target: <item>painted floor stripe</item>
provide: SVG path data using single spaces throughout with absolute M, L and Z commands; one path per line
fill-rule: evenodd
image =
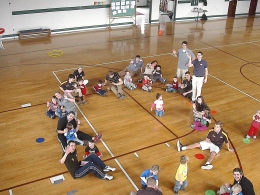
M 255 100 L 256 101 L 260 102 L 260 100 L 250 95 L 235 87 L 220 79 L 210 74 L 208 75 L 210 76 L 221 82 L 230 87 L 234 89 L 247 96 L 250 97 L 250 98 Z
M 127 173 L 123 167 L 117 159 L 114 159 L 114 160 L 120 168 L 130 182 L 134 187 L 136 190 L 137 192 L 139 188 L 137 186 L 133 181 L 129 175 Z M 82 111 L 78 106 L 76 103 L 75 105 L 79 111 L 82 115 L 83 117 L 91 128 L 95 133 L 96 135 L 98 134 L 96 130 L 85 115 Z M 102 139 L 100 140 L 101 142 L 112 157 L 115 157 L 111 150 L 109 148 L 103 140 Z M 53 72 L 54 75 L 60 84 L 61 84 L 61 82 L 55 73 Z

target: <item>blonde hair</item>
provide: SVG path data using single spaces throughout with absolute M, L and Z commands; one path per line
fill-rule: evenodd
M 242 188 L 239 184 L 235 184 L 231 189 L 233 193 L 238 193 L 242 192 Z
M 189 161 L 189 157 L 184 155 L 180 157 L 180 162 L 181 164 L 185 164 Z
M 160 169 L 159 165 L 154 165 L 151 167 L 151 171 L 158 171 L 159 173 Z

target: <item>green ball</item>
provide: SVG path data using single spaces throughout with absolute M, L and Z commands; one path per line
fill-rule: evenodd
M 214 191 L 212 190 L 206 190 L 205 193 L 205 195 L 216 195 Z

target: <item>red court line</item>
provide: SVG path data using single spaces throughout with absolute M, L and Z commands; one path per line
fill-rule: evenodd
M 146 149 L 154 147 L 168 142 L 171 141 L 178 139 L 178 138 L 173 138 L 175 139 L 170 139 L 165 141 L 142 148 L 126 153 L 110 158 L 103 160 L 103 162 L 105 162 L 118 158 L 131 154 L 135 152 L 141 151 Z M 1 189 L 0 192 L 6 191 L 7 190 L 16 188 L 30 184 L 47 179 L 48 179 L 55 176 L 67 173 L 70 171 L 64 171 L 66 172 L 57 173 L 57 174 L 45 177 L 35 180 L 24 183 L 14 186 L 8 187 L 10 188 Z M 179 137 L 179 138 L 187 136 L 188 135 L 194 132 L 194 130 L 186 134 Z
M 15 111 L 18 110 L 25 109 L 37 106 L 47 104 L 45 103 L 39 103 L 41 104 L 37 104 L 27 107 L 23 108 L 23 107 L 16 108 L 2 111 L 0 111 L 0 115 L 2 113 Z

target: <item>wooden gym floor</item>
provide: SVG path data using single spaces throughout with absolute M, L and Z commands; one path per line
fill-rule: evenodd
M 194 21 L 178 23 L 157 24 L 108 30 L 99 30 L 60 35 L 53 35 L 50 40 L 37 42 L 32 41 L 21 45 L 17 40 L 9 41 L 4 41 L 5 50 L 0 50 L 1 104 L 0 110 L 1 148 L 0 195 L 12 193 L 16 195 L 23 194 L 46 194 L 50 195 L 65 194 L 77 189 L 77 195 L 86 194 L 119 195 L 128 194 L 140 186 L 140 175 L 142 171 L 149 168 L 154 164 L 160 165 L 159 182 L 164 194 L 173 194 L 174 178 L 181 154 L 190 156 L 187 191 L 183 194 L 202 195 L 208 189 L 216 190 L 225 182 L 233 182 L 232 171 L 234 167 L 242 167 L 245 174 L 254 184 L 256 194 L 260 194 L 259 164 L 260 156 L 260 137 L 248 144 L 241 142 L 251 125 L 252 116 L 260 107 L 260 57 L 260 17 L 254 18 L 235 18 L 207 21 L 203 23 Z M 196 132 L 191 130 L 192 116 L 191 106 L 188 100 L 178 94 L 166 93 L 162 84 L 155 83 L 153 93 L 146 93 L 138 89 L 131 91 L 125 89 L 126 99 L 118 100 L 111 91 L 106 98 L 95 95 L 92 87 L 100 79 L 104 80 L 106 73 L 110 70 L 118 71 L 127 66 L 130 59 L 139 53 L 146 64 L 156 59 L 162 67 L 163 74 L 170 83 L 176 71 L 177 58 L 170 55 L 173 48 L 180 49 L 182 40 L 188 40 L 189 48 L 195 52 L 202 51 L 209 65 L 209 74 L 208 83 L 203 86 L 202 93 L 208 105 L 218 113 L 213 115 L 214 119 L 224 122 L 224 129 L 229 133 L 231 146 L 235 149 L 234 153 L 228 152 L 224 145 L 219 155 L 213 162 L 214 168 L 208 171 L 201 170 L 200 166 L 204 164 L 210 152 L 197 149 L 177 153 L 176 142 L 179 138 L 183 144 L 190 144 L 205 139 L 207 132 Z M 45 116 L 46 103 L 58 88 L 59 82 L 65 80 L 79 65 L 84 66 L 84 71 L 89 82 L 87 86 L 88 94 L 86 99 L 89 103 L 78 108 L 79 117 L 82 121 L 81 130 L 92 135 L 98 132 L 103 132 L 103 141 L 96 144 L 103 153 L 105 163 L 118 169 L 111 174 L 115 178 L 111 181 L 104 181 L 96 178 L 91 174 L 83 178 L 74 180 L 67 171 L 65 166 L 58 162 L 62 154 L 56 135 L 57 119 L 51 120 Z M 150 110 L 150 105 L 155 99 L 156 93 L 162 93 L 165 104 L 166 114 L 161 118 L 157 118 Z M 59 184 L 51 184 L 49 178 L 63 173 L 66 180 Z M 53 50 L 61 50 L 65 53 L 60 57 L 49 57 L 48 53 Z M 205 156 L 205 160 L 199 160 L 194 157 L 198 152 Z M 84 147 L 78 146 L 79 160 L 83 154 Z M 34 141 L 39 137 L 43 137 L 45 142 L 38 144 Z M 31 103 L 32 107 L 20 108 L 24 103 Z M 135 75 L 134 79 L 135 83 L 139 77 Z M 158 36 L 159 29 L 164 30 Z

